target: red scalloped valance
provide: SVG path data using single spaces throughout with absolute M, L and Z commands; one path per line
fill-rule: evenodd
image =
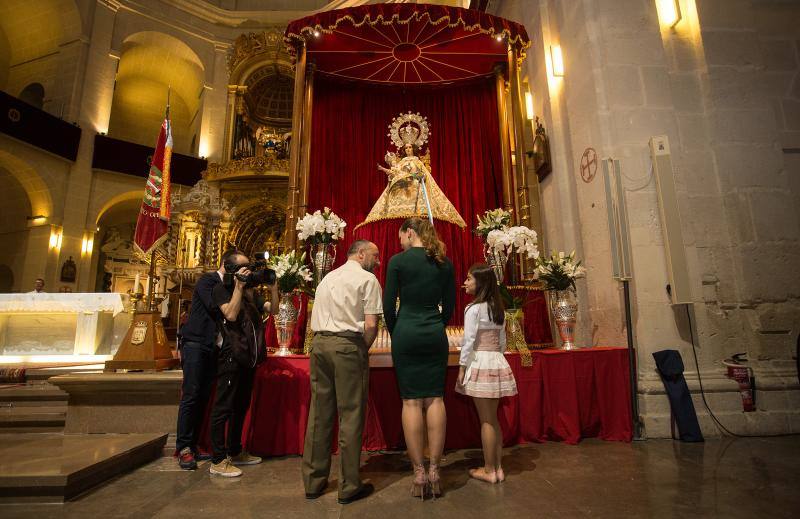
M 372 4 L 350 8 L 323 12 L 294 21 L 289 24 L 284 37 L 290 53 L 296 53 L 297 46 L 306 45 L 307 58 L 315 64 L 317 73 L 347 79 L 390 84 L 423 84 L 452 83 L 492 75 L 495 64 L 507 62 L 507 51 L 510 46 L 523 53 L 530 43 L 524 26 L 480 11 L 438 5 L 416 4 Z

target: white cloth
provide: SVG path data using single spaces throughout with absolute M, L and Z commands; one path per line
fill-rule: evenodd
M 49 293 L 43 292 L 35 293 L 0 294 L 0 313 L 7 312 L 19 312 L 42 313 L 56 312 L 63 313 L 94 312 L 111 312 L 114 316 L 125 310 L 123 294 L 115 293 Z
M 499 329 L 500 353 L 502 354 L 506 348 L 506 337 L 504 324 L 499 325 L 495 323 L 489 318 L 488 307 L 487 303 L 483 303 L 471 304 L 466 307 L 464 315 L 464 335 L 459 362 L 462 367 L 468 364 L 473 352 L 479 329 Z

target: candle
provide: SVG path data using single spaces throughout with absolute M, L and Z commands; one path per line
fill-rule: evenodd
M 133 288 L 133 293 L 138 293 L 138 288 L 140 281 L 140 274 L 138 271 L 135 276 L 135 278 Z

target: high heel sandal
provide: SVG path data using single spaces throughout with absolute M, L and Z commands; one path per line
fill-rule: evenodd
M 428 479 L 432 495 L 434 499 L 442 495 L 440 480 L 439 465 L 431 463 L 429 468 Z
M 413 464 L 414 472 L 414 478 L 412 482 L 411 493 L 412 497 L 418 497 L 423 501 L 425 498 L 425 492 L 428 485 L 428 479 L 426 474 L 424 464 Z

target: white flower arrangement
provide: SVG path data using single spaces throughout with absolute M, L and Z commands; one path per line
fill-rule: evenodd
M 486 243 L 488 247 L 498 252 L 504 252 L 509 255 L 512 251 L 521 254 L 526 254 L 529 259 L 534 259 L 539 257 L 539 252 L 537 244 L 537 233 L 528 227 L 522 226 L 517 226 L 509 227 L 503 226 L 502 228 L 491 230 L 486 236 Z
M 476 234 L 486 239 L 490 232 L 502 229 L 508 226 L 511 222 L 511 211 L 507 211 L 501 208 L 491 210 L 487 210 L 483 216 L 476 216 L 478 224 L 475 230 Z
M 323 211 L 317 210 L 312 214 L 306 213 L 297 223 L 296 228 L 299 239 L 311 244 L 322 243 L 329 243 L 337 241 L 344 237 L 344 231 L 347 223 L 325 206 Z
M 586 273 L 586 269 L 581 265 L 581 261 L 575 259 L 575 250 L 568 255 L 563 252 L 559 252 L 553 251 L 552 255 L 548 258 L 543 258 L 537 259 L 536 265 L 536 271 L 540 280 L 544 282 L 546 290 L 566 290 L 570 288 L 575 289 L 575 279 L 584 277 Z
M 282 292 L 290 292 L 305 285 L 313 280 L 313 276 L 309 268 L 305 264 L 305 253 L 299 255 L 295 250 L 287 253 L 273 256 L 270 257 L 268 265 L 275 272 L 279 289 Z

